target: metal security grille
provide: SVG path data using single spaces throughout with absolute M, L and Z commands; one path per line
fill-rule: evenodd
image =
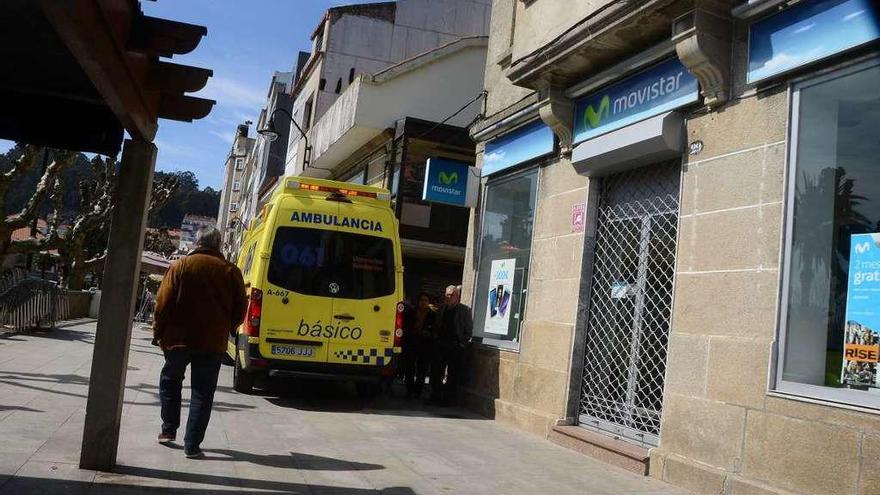
M 609 432 L 646 445 L 658 444 L 672 298 L 679 203 L 679 184 L 680 168 L 677 163 L 650 166 L 607 177 L 602 182 L 588 317 L 580 421 L 581 425 Z

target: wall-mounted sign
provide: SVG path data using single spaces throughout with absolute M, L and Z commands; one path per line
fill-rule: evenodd
M 586 219 L 585 217 L 586 213 L 585 203 L 579 203 L 572 206 L 571 215 L 571 220 L 570 224 L 572 233 L 579 233 L 584 232 Z
M 880 362 L 880 233 L 851 235 L 851 242 L 845 321 L 843 366 L 840 383 L 857 386 L 880 387 L 880 376 L 878 376 L 878 362 Z
M 516 259 L 492 260 L 491 266 L 484 331 L 491 334 L 504 335 L 508 333 L 512 304 L 514 279 L 516 270 Z
M 688 151 L 690 155 L 697 155 L 701 153 L 705 144 L 701 140 L 697 140 L 689 143 Z
M 699 101 L 699 87 L 697 79 L 685 68 L 677 58 L 672 58 L 594 93 L 578 101 L 576 108 L 574 127 L 574 141 L 580 142 L 645 119 Z
M 552 130 L 542 121 L 538 120 L 501 136 L 486 143 L 482 169 L 482 175 L 486 176 L 552 152 L 554 148 L 554 136 Z
M 871 41 L 880 39 L 880 10 L 874 0 L 806 0 L 750 25 L 749 56 L 747 79 L 748 83 L 755 83 L 844 51 L 861 46 Z
M 434 157 L 427 160 L 427 165 L 425 171 L 422 199 L 426 201 L 465 207 L 472 207 L 476 205 L 477 194 L 479 187 L 479 182 L 471 167 L 468 163 L 447 159 Z

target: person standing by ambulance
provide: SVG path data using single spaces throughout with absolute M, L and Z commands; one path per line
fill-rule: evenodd
M 216 228 L 208 227 L 198 231 L 195 250 L 172 265 L 162 282 L 157 296 L 154 328 L 154 341 L 163 349 L 165 364 L 160 375 L 159 391 L 162 425 L 158 440 L 160 444 L 174 443 L 180 422 L 181 392 L 186 366 L 190 366 L 192 392 L 184 442 L 184 453 L 187 458 L 200 458 L 205 456 L 200 447 L 209 422 L 223 353 L 226 349 L 228 337 L 243 321 L 247 302 L 242 274 L 238 267 L 226 260 L 220 252 L 221 234 Z
M 473 322 L 470 308 L 460 302 L 461 294 L 461 286 L 448 286 L 445 291 L 445 302 L 436 315 L 434 334 L 434 358 L 432 366 L 430 382 L 431 388 L 431 397 L 428 404 L 439 405 L 450 405 L 456 401 L 460 374 L 466 351 L 471 341 L 473 330 Z M 445 373 L 447 382 L 442 382 Z
M 432 359 L 432 344 L 431 340 L 433 331 L 435 312 L 430 303 L 430 296 L 423 291 L 418 297 L 415 307 L 407 308 L 404 318 L 403 366 L 404 370 L 407 398 L 420 398 L 429 367 Z

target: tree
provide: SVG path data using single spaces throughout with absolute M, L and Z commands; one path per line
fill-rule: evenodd
M 174 253 L 177 249 L 166 229 L 149 230 L 145 236 L 144 251 L 149 251 L 157 253 L 167 257 Z
M 150 217 L 149 225 L 154 228 L 174 229 L 179 228 L 185 215 L 192 214 L 212 217 L 216 217 L 219 209 L 220 193 L 209 187 L 200 190 L 198 182 L 193 173 L 188 171 L 184 172 L 177 171 L 172 173 L 162 172 L 156 172 L 156 179 L 174 178 L 178 181 L 179 187 L 165 205 L 152 213 Z
M 77 290 L 82 288 L 85 275 L 90 269 L 95 270 L 100 268 L 105 257 L 112 213 L 117 203 L 116 190 L 118 175 L 118 168 L 114 158 L 103 158 L 96 156 L 91 162 L 94 179 L 80 182 L 80 203 L 79 212 L 73 220 L 69 229 L 63 237 L 64 242 L 59 244 L 58 250 L 67 274 L 66 280 L 68 288 Z M 150 213 L 162 207 L 176 191 L 179 184 L 177 178 L 165 176 L 154 179 L 149 208 Z
M 60 241 L 59 227 L 61 218 L 59 211 L 50 224 L 46 236 L 40 241 L 33 239 L 14 241 L 11 236 L 15 230 L 29 226 L 35 223 L 47 198 L 51 195 L 57 197 L 63 196 L 63 186 L 59 175 L 75 160 L 77 153 L 68 151 L 48 149 L 32 145 L 20 146 L 20 155 L 8 164 L 8 168 L 0 176 L 0 213 L 0 254 L 21 253 L 30 253 L 44 250 L 44 247 Z M 46 165 L 33 192 L 16 213 L 10 214 L 5 199 L 16 182 L 33 171 L 39 161 Z M 56 207 L 60 206 L 58 201 L 55 201 Z

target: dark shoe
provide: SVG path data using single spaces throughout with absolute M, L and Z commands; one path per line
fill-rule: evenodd
M 204 452 L 198 447 L 191 450 L 189 449 L 185 449 L 185 457 L 189 459 L 200 459 L 205 457 Z
M 164 433 L 160 433 L 158 436 L 158 443 L 165 445 L 169 444 L 175 441 L 176 439 L 176 435 L 172 433 L 173 434 Z

